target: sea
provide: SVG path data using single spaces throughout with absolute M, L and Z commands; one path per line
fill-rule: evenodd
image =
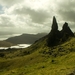
M 18 44 L 13 46 L 7 47 L 0 47 L 0 50 L 4 49 L 8 49 L 8 48 L 12 49 L 13 48 L 17 49 L 22 48 L 26 48 L 30 46 L 32 44 Z

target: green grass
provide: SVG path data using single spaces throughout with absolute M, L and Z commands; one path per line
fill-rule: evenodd
M 72 71 L 75 71 L 75 38 L 72 38 L 70 39 L 64 43 L 55 47 L 50 48 L 46 46 L 46 40 L 45 38 L 42 43 L 42 40 L 39 41 L 35 43 L 31 46 L 25 49 L 21 50 L 13 51 L 7 51 L 9 52 L 5 53 L 5 56 L 1 58 L 0 59 L 0 75 L 36 75 L 34 74 L 39 75 L 67 75 L 74 72 Z M 52 53 L 49 52 L 53 51 L 52 52 Z
M 11 59 L 3 59 L 5 60 L 1 59 L 3 61 L 0 61 L 0 65 L 1 63 L 0 68 L 0 75 L 36 75 L 34 74 L 39 75 L 66 75 L 74 71 L 75 67 L 75 52 L 71 52 L 73 53 L 70 53 L 66 55 L 59 57 L 61 56 L 55 57 L 57 58 L 47 56 L 46 54 L 46 56 L 39 54 L 34 53 L 31 55 L 29 55 L 21 57 L 18 58 L 18 57 Z

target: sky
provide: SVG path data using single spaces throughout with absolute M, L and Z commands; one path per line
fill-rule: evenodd
M 0 0 L 0 40 L 3 39 L 13 36 L 19 35 L 23 33 L 27 33 L 29 34 L 36 33 L 40 33 L 45 32 L 49 33 L 51 28 L 52 23 L 52 19 L 54 15 L 55 16 L 57 20 L 59 26 L 59 30 L 63 29 L 62 28 L 62 25 L 66 22 L 68 22 L 69 26 L 70 28 L 71 26 L 72 31 L 75 32 L 75 0 Z

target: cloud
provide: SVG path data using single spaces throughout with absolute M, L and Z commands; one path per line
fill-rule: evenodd
M 0 16 L 0 27 L 13 27 L 14 26 L 14 22 L 13 24 L 11 17 L 7 15 L 3 14 L 1 15 Z
M 55 12 L 59 15 L 57 16 L 61 16 L 63 20 L 68 21 L 74 21 L 75 17 L 75 1 L 73 0 L 70 1 L 66 0 L 67 1 L 64 0 L 60 2 L 59 1 L 57 12 Z
M 69 11 L 63 10 L 58 10 L 61 12 L 59 13 L 62 18 L 62 19 L 66 21 L 70 21 L 74 22 L 75 20 L 75 10 L 67 10 Z M 63 16 L 61 16 L 61 15 L 62 15 Z
M 4 13 L 3 8 L 0 4 L 0 14 Z
M 63 1 L 59 0 L 12 0 L 14 1 L 10 0 L 0 0 L 0 33 L 1 31 L 0 35 L 3 35 L 1 34 L 5 35 L 10 34 L 10 35 L 14 34 L 29 33 L 33 33 L 48 32 L 50 31 L 50 29 L 52 22 L 52 16 L 56 16 L 57 20 L 59 24 L 59 28 L 60 30 L 65 21 L 69 23 L 69 26 L 73 29 L 71 30 L 75 31 L 75 25 L 74 27 L 75 23 L 75 1 L 73 0 L 61 0 Z
M 19 0 L 0 0 L 0 5 L 7 6 L 11 6 L 17 3 L 21 3 L 23 1 Z
M 13 12 L 16 14 L 17 14 L 25 16 L 23 15 L 29 15 L 33 22 L 38 23 L 43 23 L 46 19 L 50 17 L 49 14 L 50 13 L 46 13 L 48 12 L 42 10 L 36 11 L 32 9 L 28 8 L 24 8 L 24 7 L 20 9 L 17 9 Z

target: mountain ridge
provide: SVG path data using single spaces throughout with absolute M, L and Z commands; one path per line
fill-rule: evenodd
M 33 43 L 40 38 L 46 35 L 48 33 L 39 33 L 37 34 L 23 34 L 19 36 L 11 37 L 5 40 L 5 41 L 10 42 L 16 44 L 32 44 Z
M 5 41 L 0 41 L 0 47 L 9 47 L 15 45 L 15 44 Z

